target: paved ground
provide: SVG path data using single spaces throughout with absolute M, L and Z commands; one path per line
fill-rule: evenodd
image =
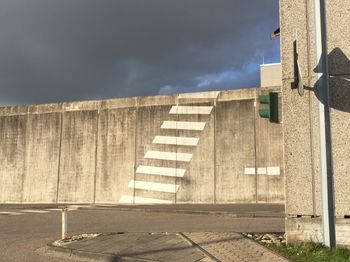
M 119 261 L 121 258 L 126 259 L 146 261 L 182 261 L 180 262 L 187 261 L 189 262 L 200 261 L 208 257 L 199 249 L 188 242 L 181 234 L 169 233 L 126 233 L 122 234 L 109 234 L 90 239 L 86 239 L 79 241 L 70 243 L 62 247 L 55 247 L 56 252 L 64 255 L 68 254 L 72 254 L 76 257 L 95 257 L 101 261 Z
M 235 233 L 200 232 L 202 233 L 135 233 L 109 234 L 69 243 L 59 247 L 50 248 L 57 254 L 78 258 L 84 257 L 89 258 L 95 257 L 100 261 L 119 261 L 123 259 L 128 259 L 134 261 L 157 261 L 161 262 L 176 261 L 182 262 L 215 261 L 230 262 L 259 261 L 282 262 L 287 260 L 273 253 L 250 239 L 243 237 L 241 234 Z
M 252 240 L 245 237 L 240 234 L 235 233 L 201 232 L 199 233 L 185 233 L 185 237 L 186 236 L 216 259 L 223 262 L 244 262 L 261 261 L 276 262 L 289 261 L 271 252 L 264 247 L 256 243 Z
M 68 232 L 73 235 L 88 232 L 188 232 L 223 232 L 227 233 L 232 232 L 280 232 L 284 231 L 284 219 L 280 217 L 280 211 L 276 212 L 276 216 L 249 217 L 216 215 L 208 215 L 173 213 L 122 211 L 115 208 L 105 208 L 92 207 L 69 211 L 68 216 Z M 60 227 L 61 219 L 60 212 L 56 210 L 40 209 L 32 208 L 31 210 L 14 208 L 4 208 L 4 205 L 0 210 L 0 261 L 62 261 L 62 259 L 56 259 L 40 256 L 33 251 L 59 238 L 60 234 Z M 249 210 L 249 206 L 245 205 L 241 205 L 234 208 L 239 215 L 239 209 L 245 210 Z M 264 205 L 265 210 L 269 210 L 268 205 Z

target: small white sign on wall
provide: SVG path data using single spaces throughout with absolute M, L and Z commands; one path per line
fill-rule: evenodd
M 245 168 L 244 170 L 244 174 L 247 175 L 255 175 L 255 168 Z
M 280 167 L 267 167 L 267 175 L 273 175 L 271 176 L 280 175 Z
M 267 168 L 265 167 L 261 167 L 257 168 L 257 174 L 262 175 L 266 175 L 267 173 Z

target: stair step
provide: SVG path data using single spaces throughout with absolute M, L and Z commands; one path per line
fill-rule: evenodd
M 169 114 L 199 114 L 208 115 L 211 113 L 213 106 L 172 106 L 171 110 L 170 110 Z
M 174 203 L 174 201 L 158 199 L 151 198 L 139 197 L 127 195 L 122 195 L 119 201 L 119 203 L 129 204 L 133 204 L 135 201 L 135 204 L 169 204 Z
M 204 122 L 198 122 L 180 121 L 164 121 L 161 127 L 163 129 L 172 129 L 185 130 L 189 130 L 202 131 L 204 128 L 206 123 Z
M 165 136 L 156 136 L 153 141 L 153 143 L 158 144 L 180 145 L 187 146 L 195 146 L 198 144 L 199 138 L 191 137 L 183 137 Z
M 131 180 L 129 183 L 128 187 L 131 188 L 146 190 L 154 191 L 171 193 L 175 193 L 178 191 L 179 187 L 179 185 L 171 184 L 160 183 L 152 182 L 141 181 L 135 180 Z
M 184 177 L 185 172 L 186 170 L 185 169 L 173 168 L 162 167 L 150 166 L 141 165 L 137 167 L 136 173 L 139 173 L 148 174 L 164 176 L 177 177 Z
M 159 151 L 147 151 L 144 157 L 145 158 L 151 159 L 168 160 L 179 161 L 190 162 L 192 157 L 192 154 L 188 153 L 171 152 Z

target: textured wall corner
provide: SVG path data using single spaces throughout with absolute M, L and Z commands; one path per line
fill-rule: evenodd
M 284 154 L 286 185 L 286 215 L 321 215 L 320 185 L 319 130 L 318 109 L 319 95 L 316 88 L 316 67 L 318 63 L 316 59 L 314 20 L 314 6 L 311 0 L 296 1 L 280 0 L 282 74 L 283 84 L 283 113 L 284 135 Z M 328 56 L 330 76 L 331 121 L 334 171 L 335 206 L 336 216 L 341 218 L 350 213 L 350 195 L 346 193 L 346 188 L 350 188 L 350 163 L 349 159 L 350 145 L 349 129 L 350 125 L 350 33 L 347 21 L 350 21 L 350 9 L 348 0 L 327 1 Z M 305 94 L 301 97 L 293 86 L 294 80 L 294 66 L 293 43 L 296 39 L 298 42 L 299 60 L 305 88 Z

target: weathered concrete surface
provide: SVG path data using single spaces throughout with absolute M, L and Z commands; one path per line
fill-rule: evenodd
M 145 158 L 145 154 L 149 151 L 154 150 L 168 152 L 176 152 L 176 146 L 168 145 L 154 145 L 152 142 L 156 135 L 163 134 L 160 128 L 164 120 L 176 120 L 176 117 L 168 115 L 172 106 L 166 105 L 157 106 L 151 105 L 153 106 L 143 106 L 138 108 L 137 120 L 136 157 L 135 171 L 138 166 L 142 165 L 162 167 L 169 167 L 176 168 L 177 162 L 175 161 L 168 161 L 160 159 L 149 159 Z M 139 189 L 135 189 L 134 194 L 137 197 L 143 197 L 164 200 L 175 201 L 175 194 L 172 193 L 155 191 Z M 175 186 L 175 178 L 171 177 L 159 176 L 135 172 L 134 178 L 138 181 L 145 181 L 150 182 L 170 184 Z M 175 130 L 164 130 L 169 135 L 174 134 Z M 144 100 L 142 104 L 146 103 Z
M 0 201 L 3 203 L 20 203 L 22 200 L 23 184 L 25 149 L 25 140 L 27 116 L 17 115 L 19 116 L 6 116 L 0 117 L 0 157 L 1 161 L 0 170 L 0 183 L 1 187 L 0 194 Z
M 2 203 L 149 203 L 223 203 L 246 202 L 283 202 L 283 169 L 281 165 L 281 148 L 279 143 L 281 134 L 281 125 L 271 124 L 265 119 L 258 119 L 255 104 L 259 92 L 267 92 L 271 89 L 255 89 L 232 90 L 150 97 L 130 98 L 42 105 L 9 107 L 0 108 L 1 134 L 1 180 L 6 187 L 0 193 Z M 257 175 L 257 169 L 261 167 L 265 168 L 271 165 L 277 166 L 282 170 L 277 176 L 271 177 L 266 174 Z M 187 144 L 180 139 L 195 139 L 195 144 Z M 159 168 L 168 168 L 167 174 L 159 173 Z M 151 172 L 139 171 L 140 166 L 149 168 Z M 156 137 L 161 137 L 163 142 L 154 142 Z
M 189 164 L 178 162 L 178 166 L 186 169 L 186 176 L 182 179 L 177 177 L 177 184 L 181 186 L 176 196 L 176 203 L 214 203 L 214 195 L 215 185 L 214 178 L 215 174 L 214 168 L 215 142 L 214 138 L 215 118 L 215 108 L 213 108 L 210 115 L 177 115 L 179 121 L 201 122 L 205 124 L 204 130 L 200 131 L 186 130 L 178 130 L 177 135 L 183 137 L 195 137 L 199 138 L 198 144 L 195 148 L 182 146 L 177 146 L 177 152 L 182 153 L 192 153 L 192 159 Z M 212 103 L 202 103 L 198 104 L 187 104 L 185 105 L 202 106 L 212 106 Z
M 100 111 L 99 118 L 98 130 L 96 182 L 96 190 L 95 203 L 116 203 L 123 194 L 133 194 L 133 190 L 126 187 L 126 186 L 130 180 L 134 178 L 135 158 L 136 120 L 136 108 L 122 108 L 118 109 L 106 110 Z
M 296 1 L 280 0 L 282 74 L 283 82 L 283 112 L 284 148 L 286 183 L 286 213 L 293 215 L 321 215 L 320 176 L 318 102 L 320 98 L 316 89 L 316 69 L 318 62 L 316 58 L 314 12 L 313 0 Z M 328 56 L 330 77 L 331 121 L 334 173 L 335 207 L 336 216 L 340 218 L 350 214 L 350 196 L 348 192 L 350 177 L 349 147 L 350 143 L 349 129 L 350 125 L 350 108 L 349 104 L 350 96 L 349 86 L 350 70 L 350 29 L 347 22 L 350 18 L 349 5 L 347 0 L 327 1 Z M 299 60 L 306 90 L 304 96 L 299 96 L 297 90 L 291 88 L 294 81 L 294 69 L 293 42 L 298 39 Z M 294 235 L 290 233 L 289 239 L 291 242 Z
M 284 194 L 281 194 L 281 191 L 284 187 L 284 176 L 281 177 L 277 175 L 265 175 L 265 167 L 267 174 L 269 168 L 280 167 L 280 174 L 284 174 L 283 158 L 283 154 L 281 154 L 281 150 L 283 147 L 283 140 L 281 124 L 271 123 L 263 119 L 258 116 L 258 110 L 265 105 L 260 105 L 256 106 L 255 119 L 256 131 L 255 135 L 256 147 L 256 155 L 257 177 L 257 201 L 260 202 L 274 203 L 272 202 L 280 203 L 284 201 Z M 259 89 L 258 95 L 261 95 L 267 92 Z M 269 90 L 274 91 L 273 89 L 269 88 Z M 280 94 L 280 98 L 282 98 L 282 94 Z M 280 113 L 283 110 L 279 110 Z M 279 118 L 282 119 L 281 115 Z
M 96 144 L 97 138 L 97 111 L 77 111 L 75 112 L 67 112 L 63 115 L 61 147 L 60 166 L 58 192 L 58 202 L 81 203 L 94 203 L 95 183 Z
M 27 118 L 25 156 L 25 167 L 23 181 L 23 189 L 22 203 L 51 203 L 56 202 L 59 164 L 59 158 L 61 135 L 61 113 L 48 113 L 46 114 L 30 114 Z
M 232 102 L 217 102 L 216 111 L 215 141 L 216 145 L 215 156 L 216 165 L 215 176 L 215 196 L 217 204 L 232 201 L 251 202 L 256 202 L 256 174 L 248 175 L 244 173 L 245 168 L 255 168 L 255 128 L 253 128 L 255 123 L 255 115 L 254 100 L 243 100 Z

